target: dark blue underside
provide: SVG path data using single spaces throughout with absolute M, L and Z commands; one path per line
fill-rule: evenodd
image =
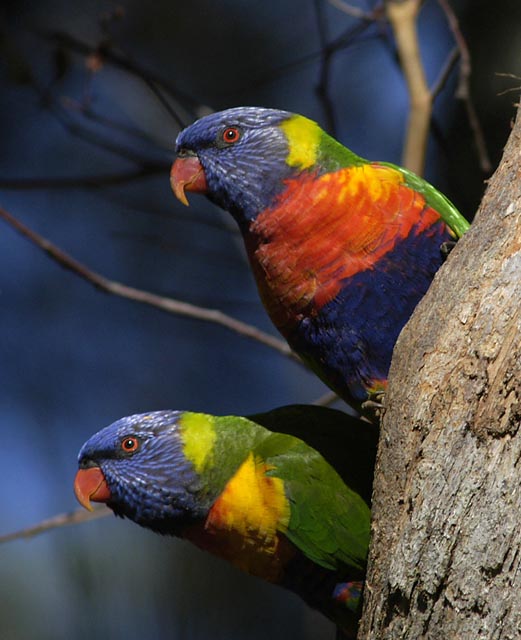
M 319 610 L 342 628 L 347 628 L 354 624 L 353 608 L 357 604 L 353 602 L 350 606 L 334 599 L 335 591 L 349 580 L 360 580 L 363 576 L 363 571 L 344 565 L 339 567 L 338 571 L 330 570 L 320 566 L 312 561 L 299 551 L 286 567 L 284 575 L 280 584 L 296 593 L 311 607 Z
M 312 368 L 324 381 L 348 402 L 358 405 L 367 399 L 367 390 L 373 386 L 373 381 L 387 379 L 393 349 L 400 332 L 420 300 L 426 292 L 436 272 L 443 262 L 440 246 L 445 241 L 453 240 L 443 224 L 437 224 L 418 236 L 414 231 L 376 264 L 373 269 L 361 272 L 343 281 L 342 289 L 335 299 L 323 306 L 315 316 L 304 318 L 288 340 L 291 346 Z

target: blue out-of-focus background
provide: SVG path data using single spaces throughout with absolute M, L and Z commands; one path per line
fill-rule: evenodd
M 151 81 L 187 123 L 206 110 L 248 104 L 278 107 L 310 115 L 364 157 L 399 162 L 408 106 L 407 94 L 388 27 L 382 22 L 364 24 L 341 9 L 342 1 L 207 0 L 110 3 L 92 0 L 6 2 L 0 10 L 0 206 L 94 270 L 123 283 L 226 312 L 271 332 L 231 221 L 200 197 L 192 197 L 190 210 L 181 206 L 169 191 L 168 166 L 179 127 L 150 86 Z M 163 408 L 189 409 L 217 413 L 250 413 L 289 403 L 314 401 L 327 390 L 310 373 L 272 350 L 215 325 L 175 316 L 100 292 L 62 268 L 0 221 L 0 467 L 0 536 L 76 507 L 72 486 L 79 447 L 95 431 L 125 414 Z M 333 639 L 334 626 L 290 594 L 245 575 L 181 541 L 162 538 L 113 517 L 0 545 L 0 636 L 1 640 L 122 639 Z M 470 51 L 473 72 L 469 86 L 494 168 L 509 132 L 517 92 L 497 94 L 521 82 L 496 73 L 521 75 L 521 7 L 517 0 L 490 2 L 452 1 Z M 425 176 L 445 191 L 470 218 L 478 205 L 487 175 L 480 167 L 464 103 L 457 99 L 458 66 L 436 101 Z M 422 55 L 430 82 L 435 83 L 455 43 L 438 2 L 426 0 L 420 20 Z M 327 59 L 326 97 L 316 92 Z M 375 3 L 358 1 L 355 5 L 369 13 Z M 324 43 L 336 43 L 329 56 L 324 55 Z M 146 174 L 127 181 L 121 178 L 135 172 Z

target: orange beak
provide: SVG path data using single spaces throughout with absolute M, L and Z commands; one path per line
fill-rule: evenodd
M 77 472 L 74 483 L 74 491 L 77 499 L 81 505 L 89 511 L 93 511 L 91 500 L 95 502 L 106 502 L 110 499 L 111 495 L 110 491 L 106 483 L 103 473 L 99 467 L 90 467 L 86 469 L 81 469 Z
M 173 191 L 176 196 L 184 205 L 188 206 L 188 201 L 184 191 L 203 193 L 207 192 L 207 184 L 204 170 L 196 155 L 177 158 L 172 167 L 170 175 L 170 183 Z

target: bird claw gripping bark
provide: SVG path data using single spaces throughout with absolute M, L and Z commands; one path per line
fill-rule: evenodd
M 440 250 L 444 260 L 447 259 L 448 256 L 456 245 L 456 241 L 445 241 L 447 242 L 443 242 L 440 246 Z
M 367 401 L 362 403 L 361 407 L 364 414 L 369 420 L 369 421 L 377 424 L 381 421 L 386 409 L 384 402 L 386 393 L 383 391 L 379 391 L 370 394 Z

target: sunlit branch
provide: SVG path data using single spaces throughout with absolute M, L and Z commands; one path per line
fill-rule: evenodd
M 427 83 L 421 58 L 416 25 L 417 17 L 421 4 L 421 0 L 386 0 L 386 6 L 387 14 L 395 36 L 398 53 L 409 92 L 410 104 L 410 110 L 402 160 L 402 164 L 419 175 L 423 174 L 432 107 L 432 97 Z
M 402 160 L 402 164 L 417 173 L 422 174 L 424 164 L 433 103 L 436 96 L 440 93 L 456 63 L 460 58 L 460 70 L 459 81 L 456 97 L 464 101 L 468 119 L 476 145 L 480 164 L 483 171 L 487 173 L 491 172 L 491 165 L 479 119 L 470 96 L 469 78 L 471 69 L 470 56 L 466 43 L 460 31 L 458 21 L 450 5 L 449 0 L 438 0 L 445 14 L 456 43 L 456 48 L 452 51 L 432 88 L 428 87 L 421 59 L 417 31 L 417 17 L 422 4 L 421 0 L 386 0 L 385 5 L 388 17 L 394 33 L 401 64 L 407 84 L 411 106 Z

